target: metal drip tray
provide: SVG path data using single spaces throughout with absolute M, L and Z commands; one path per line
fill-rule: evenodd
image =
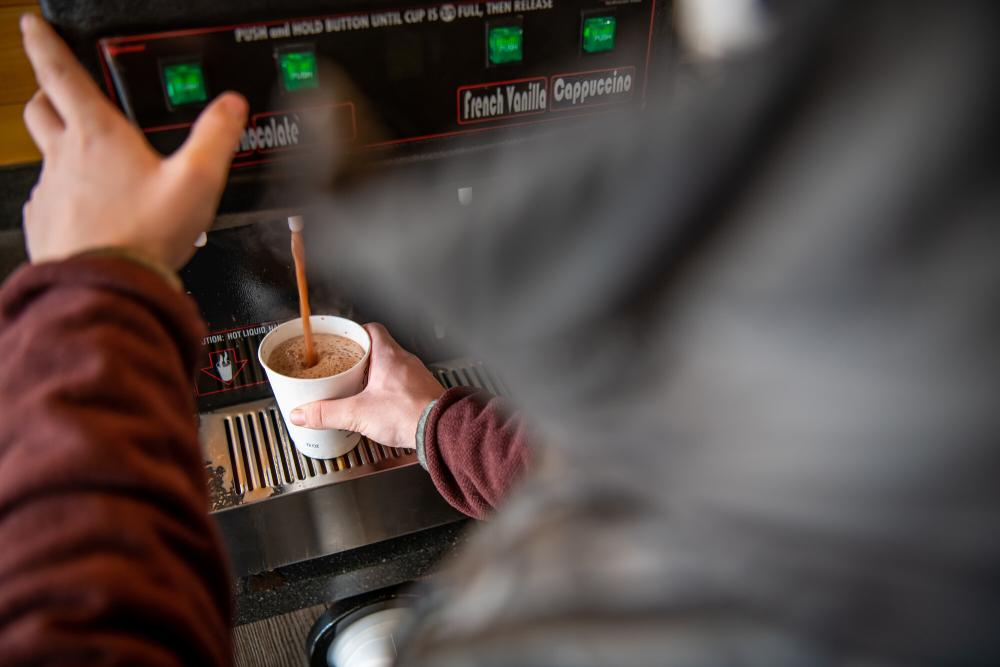
M 277 407 L 271 399 L 200 414 L 200 433 L 210 490 L 210 510 L 220 527 L 237 575 L 252 574 L 311 558 L 327 555 L 455 521 L 463 518 L 441 499 L 425 471 L 419 466 L 414 451 L 381 446 L 365 438 L 350 453 L 332 460 L 312 459 L 299 454 L 289 438 Z M 506 396 L 506 387 L 480 364 L 463 360 L 432 366 L 432 370 L 444 387 L 473 386 Z
M 346 455 L 328 460 L 314 459 L 301 455 L 290 440 L 276 404 L 271 399 L 242 404 L 238 408 L 202 414 L 200 432 L 204 446 L 209 482 L 211 512 L 268 499 L 275 496 L 339 482 L 416 462 L 415 455 L 410 451 L 386 447 L 364 438 L 358 446 Z

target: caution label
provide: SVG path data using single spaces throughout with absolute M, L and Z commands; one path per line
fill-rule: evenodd
M 551 77 L 551 109 L 556 111 L 624 102 L 632 98 L 636 68 L 629 66 L 617 68 L 576 73 L 562 74 Z
M 278 322 L 267 322 L 211 333 L 202 340 L 204 354 L 195 382 L 195 393 L 198 398 L 255 387 L 266 383 L 266 375 L 257 358 L 257 351 L 263 337 L 277 326 Z
M 457 119 L 459 124 L 466 124 L 545 113 L 548 103 L 547 81 L 543 76 L 509 81 L 495 82 L 460 87 L 457 92 Z

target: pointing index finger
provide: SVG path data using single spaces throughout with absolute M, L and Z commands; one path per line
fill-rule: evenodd
M 29 13 L 22 16 L 20 25 L 22 31 L 25 51 L 32 66 L 39 86 L 45 93 L 60 116 L 69 124 L 85 124 L 107 110 L 108 102 L 64 42 L 46 22 L 34 14 Z

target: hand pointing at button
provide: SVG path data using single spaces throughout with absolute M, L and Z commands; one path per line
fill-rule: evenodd
M 147 142 L 141 131 L 128 122 L 103 94 L 51 27 L 36 15 L 26 14 L 21 21 L 24 45 L 40 88 L 24 109 L 24 122 L 44 157 L 42 175 L 24 209 L 24 225 L 29 255 L 33 262 L 57 260 L 99 248 L 121 248 L 137 253 L 171 268 L 178 268 L 193 254 L 193 243 L 212 221 L 237 142 L 246 121 L 248 103 L 236 93 L 224 93 L 203 111 L 184 146 L 168 158 L 161 157 Z

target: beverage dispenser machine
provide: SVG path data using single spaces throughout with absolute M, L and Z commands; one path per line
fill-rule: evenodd
M 417 169 L 431 162 L 454 160 L 597 114 L 638 114 L 670 51 L 670 6 L 662 0 L 512 0 L 430 3 L 399 0 L 229 0 L 111 1 L 41 0 L 42 9 L 108 95 L 158 150 L 168 154 L 182 143 L 200 110 L 218 93 L 235 89 L 248 99 L 251 115 L 237 147 L 219 214 L 207 243 L 180 275 L 210 327 L 194 383 L 213 513 L 226 541 L 237 575 L 251 574 L 455 521 L 461 518 L 441 500 L 413 454 L 365 440 L 350 454 L 327 461 L 302 457 L 290 443 L 255 354 L 260 339 L 279 322 L 295 316 L 297 303 L 289 260 L 274 249 L 287 242 L 283 219 L 298 209 L 295 174 L 315 171 L 312 165 L 354 160 L 383 169 Z M 476 361 L 452 358 L 446 336 L 416 316 L 368 310 L 334 285 L 318 285 L 314 294 L 314 311 L 387 321 L 404 345 L 418 354 L 445 386 L 476 385 L 504 395 L 503 381 Z M 452 183 L 441 183 L 459 207 L 469 201 Z

